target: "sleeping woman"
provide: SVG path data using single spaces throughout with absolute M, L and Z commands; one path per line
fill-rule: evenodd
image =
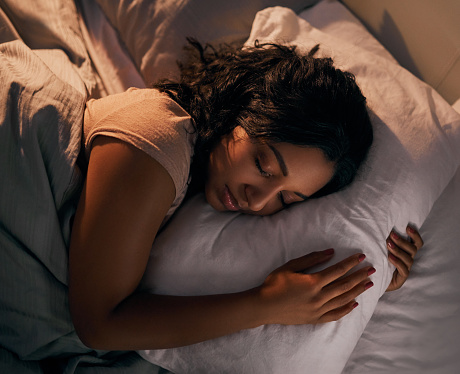
M 131 89 L 124 93 L 88 102 L 85 113 L 83 142 L 87 161 L 87 175 L 73 225 L 70 248 L 69 300 L 73 322 L 80 339 L 91 348 L 110 350 L 133 350 L 178 347 L 266 324 L 314 324 L 335 321 L 347 315 L 358 305 L 354 299 L 373 285 L 369 277 L 376 270 L 369 266 L 355 270 L 366 255 L 360 252 L 317 273 L 308 273 L 309 267 L 332 260 L 334 249 L 315 252 L 289 262 L 272 272 L 260 286 L 239 293 L 190 297 L 156 295 L 137 292 L 156 235 L 187 195 L 203 191 L 209 204 L 217 210 L 257 215 L 269 215 L 296 204 L 341 190 L 352 182 L 372 143 L 373 134 L 365 99 L 351 74 L 335 68 L 331 59 L 314 57 L 318 46 L 305 55 L 299 55 L 294 48 L 270 44 L 242 50 L 225 47 L 215 50 L 190 40 L 190 57 L 187 63 L 180 65 L 181 75 L 179 82 L 162 81 L 150 89 Z M 388 291 L 399 288 L 407 278 L 416 253 L 423 243 L 418 233 L 408 226 L 407 232 L 411 240 L 407 241 L 391 233 L 387 241 L 389 260 L 397 267 Z

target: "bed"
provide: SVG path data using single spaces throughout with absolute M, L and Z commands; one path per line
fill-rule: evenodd
M 11 373 L 363 373 L 454 373 L 460 369 L 460 292 L 459 285 L 460 247 L 460 32 L 454 16 L 460 9 L 456 2 L 405 1 L 403 6 L 391 1 L 332 0 L 240 1 L 229 2 L 199 1 L 47 0 L 43 2 L 0 0 L 0 57 L 1 91 L 0 166 L 0 372 Z M 319 326 L 266 326 L 178 349 L 132 352 L 100 352 L 83 347 L 76 336 L 69 317 L 66 294 L 67 249 L 71 221 L 84 172 L 79 161 L 82 110 L 87 99 L 121 92 L 132 86 L 145 87 L 157 79 L 176 75 L 175 62 L 180 57 L 185 36 L 193 36 L 204 42 L 229 42 L 250 45 L 257 40 L 296 44 L 302 52 L 320 42 L 322 55 L 332 56 L 337 65 L 353 72 L 369 101 L 377 139 L 358 181 L 345 191 L 263 218 L 213 212 L 199 194 L 187 202 L 157 238 L 141 287 L 144 291 L 180 295 L 233 292 L 259 284 L 270 271 L 293 257 L 333 246 L 336 250 L 335 262 L 361 249 L 378 272 L 371 277 L 375 286 L 359 298 L 359 307 L 341 321 Z M 392 227 L 402 233 L 408 221 L 419 228 L 425 243 L 403 288 L 393 293 L 384 293 L 393 271 L 387 260 L 384 241 Z

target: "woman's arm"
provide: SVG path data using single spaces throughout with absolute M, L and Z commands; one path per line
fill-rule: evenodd
M 132 146 L 113 138 L 99 136 L 94 140 L 86 180 L 73 226 L 70 250 L 69 297 L 72 317 L 77 333 L 85 344 L 97 349 L 120 350 L 165 348 L 190 344 L 269 323 L 293 324 L 325 322 L 338 319 L 349 313 L 355 305 L 354 298 L 370 286 L 368 276 L 374 271 L 369 267 L 363 268 L 342 279 L 337 280 L 362 261 L 364 256 L 357 254 L 316 274 L 301 274 L 302 270 L 330 259 L 333 253 L 317 252 L 292 261 L 273 272 L 261 286 L 244 292 L 223 295 L 180 297 L 135 293 L 145 270 L 152 244 L 163 220 L 174 199 L 175 194 L 173 181 L 165 169 L 148 155 Z

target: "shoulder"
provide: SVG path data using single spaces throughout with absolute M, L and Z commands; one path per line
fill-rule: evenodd
M 89 101 L 85 112 L 83 141 L 86 157 L 89 161 L 94 139 L 101 135 L 118 139 L 131 145 L 141 150 L 161 164 L 168 172 L 173 179 L 177 192 L 182 191 L 186 186 L 191 160 L 193 153 L 195 138 L 191 117 L 184 109 L 167 95 L 153 89 L 131 89 L 123 93 L 109 96 L 102 99 Z
M 104 120 L 115 117 L 124 121 L 128 121 L 138 122 L 139 118 L 131 115 L 136 114 L 140 115 L 144 118 L 150 116 L 149 120 L 153 120 L 156 118 L 181 118 L 190 120 L 190 115 L 178 104 L 167 95 L 154 89 L 140 89 L 132 88 L 124 92 L 108 96 L 103 98 L 89 100 L 86 105 L 84 123 L 86 127 L 92 127 Z
M 178 104 L 167 95 L 153 89 L 130 89 L 123 93 L 109 96 L 101 99 L 89 101 L 85 110 L 83 142 L 87 156 L 91 150 L 92 142 L 97 135 L 111 136 L 126 141 L 139 148 L 150 145 L 155 145 L 158 149 L 162 144 L 169 145 L 184 145 L 191 142 L 190 136 L 194 131 L 190 115 Z

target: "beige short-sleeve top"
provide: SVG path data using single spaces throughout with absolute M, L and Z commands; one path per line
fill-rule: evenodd
M 89 160 L 92 142 L 96 136 L 101 135 L 114 137 L 135 146 L 149 155 L 162 165 L 170 175 L 175 185 L 176 195 L 174 202 L 165 219 L 165 222 L 180 204 L 185 196 L 189 179 L 190 165 L 194 147 L 195 134 L 190 115 L 179 105 L 167 95 L 153 89 L 138 89 L 132 88 L 123 93 L 112 95 L 96 100 L 89 100 L 86 106 L 83 128 L 83 137 L 86 159 Z

